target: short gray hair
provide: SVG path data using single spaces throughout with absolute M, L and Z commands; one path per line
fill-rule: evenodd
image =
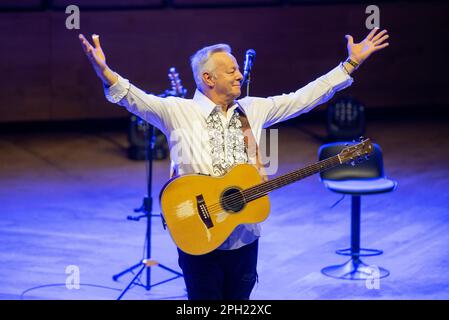
M 211 59 L 210 58 L 213 53 L 220 52 L 224 52 L 231 53 L 231 47 L 226 44 L 215 44 L 217 45 L 208 46 L 201 49 L 196 52 L 191 58 L 191 65 L 194 79 L 198 88 L 202 89 L 204 85 L 202 80 L 202 76 L 204 72 L 212 72 L 216 69 Z

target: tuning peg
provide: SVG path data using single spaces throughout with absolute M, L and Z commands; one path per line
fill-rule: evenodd
M 350 162 L 351 167 L 352 166 L 356 166 L 354 165 L 356 164 L 354 160 Z

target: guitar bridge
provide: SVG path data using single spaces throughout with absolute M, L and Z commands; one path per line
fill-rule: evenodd
M 201 219 L 208 229 L 212 228 L 214 226 L 206 205 L 204 199 L 202 195 L 198 195 L 197 197 L 196 195 L 198 213 L 199 213 Z

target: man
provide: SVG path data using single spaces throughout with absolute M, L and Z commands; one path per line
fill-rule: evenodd
M 316 106 L 329 100 L 336 92 L 349 86 L 353 80 L 350 75 L 373 53 L 388 46 L 385 40 L 389 37 L 386 30 L 380 31 L 376 28 L 372 30 L 362 42 L 354 44 L 352 36 L 346 35 L 347 43 L 348 59 L 326 74 L 293 93 L 266 98 L 246 97 L 240 100 L 236 100 L 241 94 L 242 74 L 229 46 L 221 44 L 203 48 L 191 57 L 192 72 L 197 86 L 193 99 L 185 99 L 174 97 L 162 98 L 145 93 L 111 70 L 108 66 L 97 35 L 92 36 L 94 47 L 80 33 L 79 38 L 83 48 L 95 71 L 104 84 L 107 99 L 124 107 L 157 127 L 167 136 L 171 151 L 176 148 L 181 152 L 170 152 L 176 174 L 199 173 L 217 176 L 223 175 L 235 164 L 248 162 L 256 164 L 258 159 L 251 158 L 242 131 L 242 123 L 248 123 L 254 141 L 259 141 L 262 129 L 310 110 Z M 190 255 L 179 250 L 179 264 L 183 271 L 189 299 L 222 299 L 239 300 L 248 299 L 257 279 L 257 254 L 260 229 L 258 224 L 239 225 L 223 244 L 217 249 L 205 255 Z

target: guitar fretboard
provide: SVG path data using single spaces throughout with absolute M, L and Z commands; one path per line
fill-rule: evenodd
M 259 184 L 244 190 L 242 192 L 246 202 L 251 201 L 266 195 L 270 192 L 274 190 L 282 187 L 305 178 L 314 174 L 331 168 L 341 164 L 340 158 L 337 155 L 318 162 L 314 164 L 287 174 L 280 176 L 268 181 Z

